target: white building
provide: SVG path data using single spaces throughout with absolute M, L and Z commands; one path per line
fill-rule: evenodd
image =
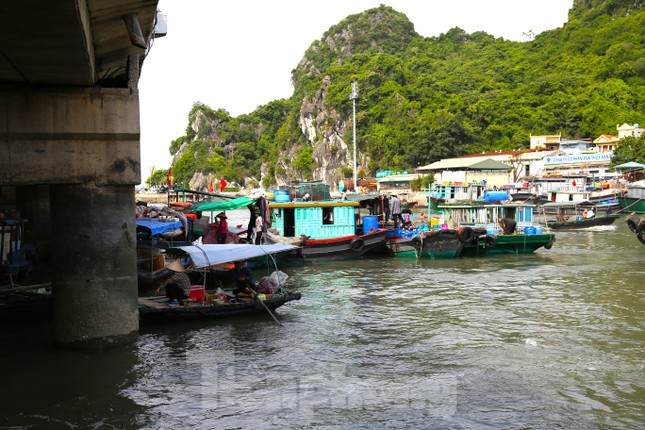
M 624 137 L 632 136 L 637 138 L 641 136 L 645 131 L 645 129 L 639 127 L 639 124 L 630 125 L 626 123 L 622 124 L 624 125 L 618 126 L 617 124 L 618 135 L 619 139 L 626 138 Z

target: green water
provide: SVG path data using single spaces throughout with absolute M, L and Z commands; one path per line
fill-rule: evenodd
M 217 322 L 144 326 L 136 344 L 100 352 L 65 351 L 52 347 L 49 323 L 45 321 L 0 327 L 2 399 L 0 406 L 0 428 L 189 429 L 305 428 L 362 429 L 385 428 L 516 429 L 637 429 L 645 423 L 645 356 L 643 267 L 645 248 L 619 219 L 615 226 L 596 230 L 558 233 L 552 250 L 539 249 L 535 254 L 419 261 L 413 259 L 377 258 L 354 261 L 313 263 L 283 268 L 290 275 L 289 284 L 303 292 L 303 299 L 278 309 L 279 327 L 268 315 Z

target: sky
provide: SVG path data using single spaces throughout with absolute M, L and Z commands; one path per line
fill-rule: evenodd
M 158 9 L 166 16 L 167 36 L 155 39 L 143 64 L 139 86 L 141 134 L 141 163 L 142 181 L 148 178 L 152 169 L 168 169 L 172 160 L 168 149 L 172 140 L 185 135 L 189 112 L 195 102 L 200 102 L 214 109 L 224 109 L 234 116 L 249 113 L 273 100 L 292 96 L 291 73 L 313 41 L 321 39 L 324 32 L 348 16 L 385 4 L 406 15 L 420 36 L 435 37 L 457 26 L 470 34 L 480 30 L 508 40 L 527 41 L 525 34 L 531 31 L 536 34 L 561 27 L 566 23 L 574 0 L 327 0 L 323 1 L 291 0 L 182 0 L 159 0 Z

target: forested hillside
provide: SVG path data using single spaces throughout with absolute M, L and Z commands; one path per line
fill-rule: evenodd
M 196 188 L 205 187 L 209 177 L 223 177 L 250 186 L 275 186 L 295 180 L 321 179 L 331 183 L 349 175 L 353 155 L 351 82 L 358 82 L 360 96 L 356 102 L 359 167 L 367 176 L 384 169 L 409 169 L 447 157 L 489 150 L 527 148 L 530 134 L 561 134 L 566 137 L 595 138 L 601 134 L 616 134 L 617 123 L 645 123 L 645 15 L 640 2 L 632 0 L 575 0 L 566 26 L 537 35 L 528 42 L 509 41 L 481 32 L 469 34 L 457 27 L 437 37 L 420 37 L 407 17 L 386 5 L 347 17 L 313 42 L 291 74 L 295 92 L 290 99 L 273 101 L 251 113 L 234 118 L 224 110 L 197 104 L 191 110 L 186 134 L 170 144 L 175 179 Z

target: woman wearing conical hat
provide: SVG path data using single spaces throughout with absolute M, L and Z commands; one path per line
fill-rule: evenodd
M 156 294 L 160 295 L 163 294 L 168 298 L 168 302 L 172 303 L 175 301 L 180 304 L 187 299 L 190 291 L 191 281 L 184 266 L 179 259 L 175 259 L 165 267 L 175 273 L 156 290 Z
M 228 231 L 227 217 L 225 213 L 221 212 L 215 216 L 219 219 L 219 223 L 217 229 L 217 236 L 220 244 L 225 244 L 226 242 L 226 238 Z

